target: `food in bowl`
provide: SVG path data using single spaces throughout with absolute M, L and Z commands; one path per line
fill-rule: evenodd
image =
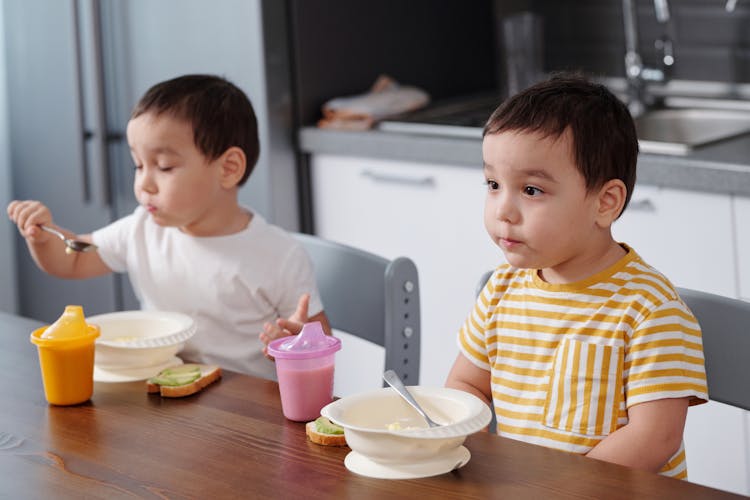
M 87 318 L 88 323 L 98 325 L 102 332 L 96 342 L 95 351 L 95 362 L 98 367 L 109 370 L 121 370 L 160 365 L 166 363 L 183 348 L 186 341 L 195 334 L 196 328 L 194 320 L 183 313 L 155 311 L 124 311 L 94 316 Z
M 430 460 L 451 452 L 463 444 L 467 436 L 486 427 L 492 418 L 488 405 L 473 395 L 456 389 L 420 386 L 413 386 L 408 388 L 428 415 L 442 426 L 430 428 L 421 416 L 391 388 L 379 389 L 342 398 L 324 407 L 321 411 L 322 415 L 343 428 L 347 443 L 352 450 L 375 462 L 392 464 L 407 463 Z
M 134 336 L 124 336 L 120 337 L 114 338 L 111 340 L 114 342 L 130 342 L 138 339 L 140 337 Z
M 403 427 L 401 423 L 397 421 L 389 424 L 385 427 L 390 431 L 412 430 L 418 429 L 421 427 L 413 426 L 407 426 Z

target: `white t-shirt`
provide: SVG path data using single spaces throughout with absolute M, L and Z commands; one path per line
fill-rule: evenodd
M 323 311 L 311 261 L 299 242 L 283 230 L 268 223 L 256 212 L 247 228 L 235 234 L 213 237 L 197 237 L 184 234 L 178 228 L 158 226 L 141 206 L 133 213 L 93 233 L 92 237 L 104 262 L 115 272 L 127 272 L 143 310 L 175 311 L 190 315 L 196 322 L 197 332 L 187 343 L 180 356 L 196 362 L 217 364 L 225 368 L 274 379 L 276 366 L 262 355 L 263 344 L 258 337 L 265 322 L 292 315 L 303 292 L 311 294 L 309 316 Z

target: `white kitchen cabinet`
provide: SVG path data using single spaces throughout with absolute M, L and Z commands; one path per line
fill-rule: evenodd
M 651 186 L 637 185 L 629 206 L 612 228 L 615 238 L 632 246 L 646 261 L 668 277 L 675 285 L 732 297 L 736 296 L 736 278 L 731 199 L 729 195 L 702 193 Z
M 750 301 L 750 197 L 738 196 L 733 198 L 733 204 L 735 219 L 735 230 L 737 250 L 738 281 L 739 295 L 742 300 Z M 745 443 L 746 470 L 745 477 L 745 487 L 744 491 L 738 490 L 746 495 L 750 495 L 750 412 L 744 411 L 744 426 L 747 439 Z
M 733 199 L 733 205 L 735 217 L 736 238 L 738 261 L 738 278 L 739 296 L 745 300 L 750 301 L 750 197 L 740 197 L 738 196 Z
M 708 486 L 745 495 L 750 495 L 750 466 L 748 425 L 750 421 L 747 411 L 710 400 L 708 403 L 689 408 L 684 434 L 684 439 L 686 450 L 689 481 Z
M 482 273 L 504 261 L 501 251 L 492 243 L 483 226 L 484 187 L 482 169 L 324 155 L 315 155 L 311 162 L 315 227 L 317 235 L 357 247 L 390 258 L 405 256 L 411 258 L 417 266 L 420 280 L 422 330 L 420 384 L 442 386 L 458 352 L 456 341 L 458 330 L 473 305 L 476 284 Z
M 730 195 L 702 193 L 650 186 L 637 185 L 630 205 L 612 229 L 616 238 L 629 244 L 650 264 L 666 275 L 675 285 L 733 297 L 737 296 L 732 201 Z M 688 462 L 689 481 L 748 495 L 749 462 L 748 451 L 748 412 L 715 401 L 689 409 L 684 435 Z M 748 211 L 748 228 L 750 228 L 750 209 Z M 750 250 L 750 233 L 747 244 Z

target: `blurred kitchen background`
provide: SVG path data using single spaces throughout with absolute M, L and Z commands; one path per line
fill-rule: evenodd
M 3 0 L 2 102 L 3 150 L 1 199 L 41 199 L 50 206 L 58 224 L 78 232 L 88 232 L 133 211 L 132 168 L 124 133 L 131 107 L 148 87 L 159 81 L 189 72 L 221 73 L 246 91 L 254 104 L 260 122 L 261 158 L 240 198 L 275 223 L 292 230 L 312 228 L 312 216 L 304 205 L 307 191 L 294 133 L 301 124 L 315 123 L 323 101 L 337 95 L 363 91 L 382 71 L 411 84 L 424 85 L 436 98 L 473 92 L 494 87 L 490 2 L 479 2 L 469 10 L 453 2 L 399 2 L 195 0 L 130 1 L 86 0 Z M 35 268 L 22 241 L 5 225 L 0 269 L 7 285 L 0 292 L 0 308 L 43 320 L 52 320 L 66 303 L 84 303 L 91 314 L 136 306 L 125 277 L 114 276 L 74 283 L 46 276 Z
M 251 97 L 260 123 L 261 149 L 259 164 L 240 195 L 242 201 L 285 229 L 311 232 L 391 257 L 407 255 L 417 262 L 422 290 L 422 384 L 441 384 L 456 353 L 454 334 L 471 306 L 476 278 L 503 259 L 482 229 L 481 126 L 494 106 L 519 84 L 517 72 L 581 69 L 598 77 L 625 96 L 626 10 L 631 9 L 637 30 L 635 48 L 642 59 L 650 97 L 690 95 L 722 100 L 727 107 L 750 107 L 750 0 L 507 0 L 1 0 L 0 19 L 0 207 L 15 199 L 40 199 L 50 206 L 58 224 L 83 234 L 133 211 L 132 168 L 124 133 L 131 107 L 148 87 L 164 79 L 195 72 L 223 74 Z M 639 183 L 628 216 L 619 221 L 619 234 L 679 285 L 750 299 L 750 140 L 690 150 L 686 156 L 643 155 L 639 160 Z M 85 304 L 87 315 L 138 307 L 125 277 L 115 275 L 77 283 L 49 277 L 36 268 L 14 226 L 0 223 L 0 309 L 51 322 L 68 303 Z M 429 92 L 433 103 L 426 110 L 391 119 L 369 132 L 326 131 L 315 128 L 327 99 L 366 92 L 381 73 Z M 729 422 L 722 437 L 693 436 L 688 448 L 691 479 L 750 495 L 750 419 L 746 412 L 718 409 Z M 691 411 L 688 430 L 708 427 L 715 415 Z M 532 20 L 529 35 L 506 28 L 511 19 Z M 721 467 L 711 464 L 717 442 L 722 442 L 728 459 Z
M 133 211 L 132 172 L 124 131 L 132 104 L 152 83 L 189 72 L 219 73 L 247 91 L 259 115 L 262 150 L 259 165 L 241 194 L 242 200 L 279 225 L 291 230 L 316 231 L 307 159 L 297 144 L 297 131 L 318 121 L 322 104 L 331 97 L 363 93 L 381 73 L 428 91 L 434 104 L 449 103 L 451 115 L 431 118 L 437 123 L 477 126 L 507 93 L 508 77 L 501 28 L 504 19 L 518 12 L 533 12 L 540 23 L 542 70 L 581 69 L 600 76 L 622 80 L 624 44 L 623 9 L 620 0 L 538 1 L 477 0 L 467 3 L 450 0 L 371 1 L 359 0 L 223 0 L 215 3 L 202 0 L 2 0 L 0 79 L 0 200 L 41 199 L 50 205 L 59 225 L 85 233 Z M 659 65 L 654 41 L 668 36 L 677 60 L 667 74 L 667 81 L 716 82 L 721 91 L 742 96 L 742 85 L 750 81 L 749 6 L 740 1 L 730 13 L 724 3 L 711 0 L 683 0 L 670 4 L 670 23 L 659 23 L 651 0 L 634 1 L 640 33 L 640 50 L 645 64 Z M 7 285 L 0 290 L 0 309 L 50 321 L 66 302 L 86 303 L 91 314 L 135 305 L 125 280 L 113 276 L 77 283 L 50 278 L 36 270 L 20 238 L 6 225 L 0 250 L 0 274 Z M 476 98 L 485 99 L 477 113 Z

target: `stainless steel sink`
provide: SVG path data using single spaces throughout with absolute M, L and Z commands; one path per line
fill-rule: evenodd
M 679 154 L 687 154 L 694 148 L 750 132 L 750 112 L 719 109 L 706 109 L 692 108 L 680 109 L 653 109 L 635 119 L 641 152 L 650 153 Z
M 703 98 L 663 96 L 666 108 L 651 109 L 635 120 L 641 152 L 679 155 L 685 155 L 695 148 L 750 132 L 750 102 Z M 458 99 L 379 122 L 378 128 L 383 131 L 481 139 L 483 125 L 497 105 L 497 95 Z

